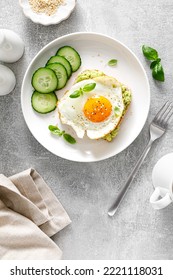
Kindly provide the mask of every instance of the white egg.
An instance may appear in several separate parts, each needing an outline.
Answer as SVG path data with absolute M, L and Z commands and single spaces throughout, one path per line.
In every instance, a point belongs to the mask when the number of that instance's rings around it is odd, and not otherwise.
M 58 103 L 58 108 L 61 120 L 63 124 L 69 125 L 75 130 L 78 137 L 83 138 L 86 131 L 88 137 L 91 139 L 98 139 L 103 137 L 115 129 L 121 119 L 124 108 L 121 86 L 111 82 L 113 80 L 108 79 L 108 83 L 105 82 L 105 76 L 103 76 L 104 81 L 101 80 L 101 77 L 97 78 L 84 80 L 73 85 L 71 89 L 62 97 Z M 88 92 L 83 92 L 79 97 L 75 98 L 71 98 L 70 95 L 74 93 L 75 91 L 79 91 L 89 84 L 95 84 L 96 84 L 95 88 Z
M 14 74 L 11 69 L 4 65 L 0 65 L 0 95 L 5 95 L 10 93 L 14 88 L 16 83 L 16 79 Z

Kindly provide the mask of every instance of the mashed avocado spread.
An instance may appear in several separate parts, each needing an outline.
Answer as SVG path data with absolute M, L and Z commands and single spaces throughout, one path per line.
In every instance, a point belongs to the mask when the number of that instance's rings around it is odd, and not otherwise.
M 122 92 L 123 101 L 124 105 L 124 108 L 121 120 L 124 116 L 131 102 L 132 97 L 131 90 L 123 84 L 115 80 L 115 78 L 112 79 L 115 81 L 113 85 L 112 83 L 112 87 L 121 86 Z M 78 75 L 75 81 L 75 83 L 77 83 L 84 80 L 97 78 L 105 75 L 102 71 L 96 70 L 85 70 L 85 71 Z M 121 121 L 120 121 L 116 128 L 111 132 L 102 138 L 108 141 L 111 142 L 113 139 L 118 133 L 120 126 Z M 111 80 L 111 77 L 110 78 Z

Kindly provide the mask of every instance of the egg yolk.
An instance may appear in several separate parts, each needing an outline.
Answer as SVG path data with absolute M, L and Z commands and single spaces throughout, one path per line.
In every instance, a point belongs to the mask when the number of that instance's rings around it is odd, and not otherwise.
M 105 120 L 111 113 L 112 109 L 112 106 L 109 100 L 106 98 L 102 96 L 96 97 L 95 95 L 87 100 L 84 106 L 83 110 L 85 117 L 91 121 L 92 122 L 101 122 Z

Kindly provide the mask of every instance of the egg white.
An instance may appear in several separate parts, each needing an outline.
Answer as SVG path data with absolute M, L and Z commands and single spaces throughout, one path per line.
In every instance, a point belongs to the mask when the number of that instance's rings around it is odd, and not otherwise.
M 74 129 L 76 133 L 79 138 L 83 138 L 86 131 L 88 137 L 91 139 L 98 139 L 103 137 L 115 129 L 121 119 L 124 108 L 124 105 L 122 95 L 122 91 L 121 86 L 113 87 L 112 85 L 104 83 L 99 82 L 95 79 L 88 79 L 77 83 L 73 85 L 69 91 L 62 97 L 58 103 L 58 107 L 60 118 L 63 124 L 69 125 Z M 83 112 L 84 106 L 87 100 L 94 96 L 98 97 L 103 96 L 109 100 L 112 106 L 112 110 L 110 116 L 105 119 L 104 121 L 100 122 L 93 122 L 86 118 Z M 92 91 L 88 92 L 84 92 L 80 97 L 74 98 L 69 97 L 73 92 L 82 88 L 86 85 L 91 83 L 96 83 L 96 87 Z M 115 114 L 114 107 L 118 107 L 119 109 L 118 115 Z

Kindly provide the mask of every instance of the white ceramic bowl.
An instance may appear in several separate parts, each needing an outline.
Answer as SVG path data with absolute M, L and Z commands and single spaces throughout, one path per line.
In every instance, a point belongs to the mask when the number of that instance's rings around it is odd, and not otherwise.
M 88 162 L 97 161 L 108 158 L 120 152 L 130 145 L 138 135 L 143 127 L 148 114 L 150 103 L 150 90 L 148 80 L 144 69 L 139 60 L 132 51 L 120 42 L 110 37 L 101 34 L 91 33 L 74 33 L 56 39 L 44 47 L 35 57 L 31 62 L 25 74 L 22 86 L 21 98 L 22 108 L 25 120 L 30 130 L 34 136 L 43 146 L 56 155 L 67 159 L 82 162 Z M 31 102 L 31 97 L 33 90 L 31 83 L 33 73 L 40 67 L 44 66 L 49 58 L 54 55 L 59 48 L 66 45 L 71 46 L 77 50 L 81 56 L 82 64 L 78 71 L 73 73 L 65 88 L 57 92 L 59 97 L 69 90 L 78 74 L 87 69 L 97 69 L 103 71 L 105 74 L 116 77 L 117 79 L 130 87 L 132 91 L 132 102 L 123 120 L 119 133 L 114 140 L 110 143 L 104 140 L 92 140 L 86 137 L 82 139 L 77 138 L 73 129 L 69 126 L 63 127 L 58 120 L 58 114 L 57 110 L 45 115 L 39 114 L 32 109 Z M 48 129 L 48 124 L 56 125 L 57 123 L 60 128 L 73 136 L 78 142 L 74 145 L 69 144 L 60 137 L 53 136 Z M 112 67 L 108 66 L 108 61 L 114 58 L 118 59 L 117 67 Z
M 66 5 L 62 5 L 57 9 L 56 13 L 50 16 L 46 15 L 47 14 L 36 13 L 33 11 L 30 5 L 28 0 L 19 0 L 19 3 L 23 10 L 24 15 L 28 18 L 30 18 L 33 22 L 47 26 L 50 25 L 57 24 L 64 20 L 68 18 L 74 9 L 76 4 L 76 0 L 65 0 Z

